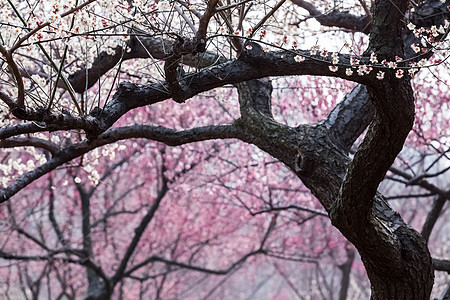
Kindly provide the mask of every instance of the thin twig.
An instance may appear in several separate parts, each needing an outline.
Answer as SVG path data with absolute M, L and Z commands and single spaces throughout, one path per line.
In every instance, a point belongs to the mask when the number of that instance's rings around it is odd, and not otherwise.
M 17 106 L 21 108 L 24 108 L 24 104 L 25 92 L 23 80 L 18 67 L 14 60 L 13 59 L 12 55 L 12 51 L 7 51 L 4 47 L 0 45 L 0 53 L 4 56 L 12 74 L 13 74 L 17 84 L 18 93 L 17 100 Z
M 273 7 L 271 11 L 263 17 L 257 25 L 253 28 L 252 27 L 252 32 L 250 36 L 251 38 L 255 32 L 273 15 L 286 1 L 287 0 L 282 0 L 274 7 Z
M 29 32 L 18 40 L 10 49 L 11 53 L 15 51 L 23 42 L 43 28 L 51 24 L 52 23 L 47 21 L 41 24 Z M 59 17 L 63 18 L 79 10 L 93 2 L 97 1 L 95 0 L 88 0 L 88 1 L 63 13 Z M 10 1 L 12 0 L 8 0 L 8 1 L 12 7 L 13 5 Z M 26 25 L 28 24 L 23 24 Z
M 367 18 L 368 16 L 370 20 L 369 24 L 373 19 L 373 17 L 370 11 L 370 10 L 365 2 L 365 0 L 359 0 L 359 2 L 363 8 L 367 16 Z
M 216 12 L 219 12 L 227 10 L 232 8 L 246 3 L 250 1 L 253 1 L 251 0 L 243 0 L 243 1 L 235 3 L 234 3 L 227 5 L 221 6 L 215 9 Z
M 174 3 L 174 5 L 173 5 L 175 9 L 179 14 L 186 22 L 193 32 L 195 35 L 197 32 L 197 31 L 194 25 L 189 18 L 182 10 L 177 4 L 178 3 Z

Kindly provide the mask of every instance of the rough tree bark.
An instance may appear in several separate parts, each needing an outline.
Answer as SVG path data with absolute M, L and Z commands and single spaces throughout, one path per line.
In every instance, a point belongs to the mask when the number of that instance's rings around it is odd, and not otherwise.
M 284 163 L 292 169 L 319 200 L 328 212 L 333 223 L 358 249 L 367 270 L 372 286 L 372 299 L 429 299 L 433 282 L 433 272 L 431 258 L 422 236 L 405 223 L 397 213 L 391 209 L 382 196 L 374 191 L 372 197 L 361 185 L 370 185 L 367 179 L 376 168 L 369 167 L 362 161 L 359 166 L 353 166 L 344 149 L 336 146 L 344 142 L 335 143 L 332 136 L 333 126 L 329 130 L 322 124 L 301 126 L 293 128 L 275 122 L 270 116 L 257 110 L 253 104 L 264 102 L 263 96 L 268 102 L 271 87 L 268 81 L 259 80 L 239 84 L 238 87 L 242 110 L 242 118 L 236 123 L 245 136 L 242 139 L 259 147 Z M 344 188 L 349 172 L 364 172 L 352 183 L 355 187 L 347 192 Z M 377 149 L 375 144 L 368 150 L 375 151 L 375 158 L 368 155 L 367 159 L 375 160 L 374 165 L 380 158 L 376 152 L 388 151 L 384 149 Z M 365 149 L 363 144 L 357 152 Z M 364 139 L 372 139 L 371 134 Z M 388 169 L 390 164 L 384 163 Z M 383 143 L 380 148 L 386 147 Z M 340 120 L 335 123 L 345 122 Z

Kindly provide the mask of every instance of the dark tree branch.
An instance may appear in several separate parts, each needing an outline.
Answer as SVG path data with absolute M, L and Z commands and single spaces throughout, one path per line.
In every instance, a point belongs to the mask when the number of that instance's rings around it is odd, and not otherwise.
M 17 255 L 1 251 L 0 252 L 0 257 L 8 260 L 25 261 L 48 261 L 55 260 L 60 261 L 66 263 L 71 263 L 85 266 L 91 268 L 97 272 L 102 279 L 106 282 L 108 281 L 108 277 L 104 274 L 100 267 L 99 267 L 89 260 L 83 259 L 73 259 L 65 257 L 54 256 L 61 253 L 68 252 L 66 251 L 53 251 L 48 254 L 50 255 L 42 256 L 27 256 Z M 70 250 L 69 253 L 73 253 Z
M 449 275 L 450 273 L 450 262 L 449 260 L 437 259 L 433 258 L 433 266 L 434 270 L 439 271 L 443 271 L 448 273 Z
M 346 250 L 347 260 L 342 264 L 338 266 L 342 273 L 341 284 L 340 290 L 339 293 L 339 300 L 346 300 L 347 298 L 348 289 L 350 284 L 350 277 L 352 265 L 354 261 L 355 257 L 355 251 L 353 247 L 353 246 L 348 243 L 345 250 Z
M 194 266 L 188 264 L 170 260 L 156 256 L 153 256 L 138 264 L 130 269 L 124 273 L 124 277 L 129 277 L 132 273 L 150 263 L 157 262 L 161 262 L 166 264 L 170 266 L 175 266 L 180 268 L 187 269 L 194 271 L 201 272 L 214 275 L 225 275 L 232 271 L 241 265 L 250 257 L 259 254 L 264 254 L 263 250 L 259 249 L 259 250 L 251 252 L 247 254 L 237 261 L 229 266 L 227 269 L 221 270 L 216 270 Z
M 428 243 L 433 228 L 437 221 L 448 198 L 438 195 L 434 200 L 431 209 L 427 215 L 427 217 L 424 224 L 423 225 L 421 233 L 424 238 Z
M 43 249 L 47 251 L 49 251 L 49 249 L 45 243 L 45 241 L 42 241 L 37 238 L 31 234 L 19 225 L 16 220 L 12 205 L 9 201 L 7 204 L 7 207 L 10 221 L 12 224 L 12 229 L 16 231 L 20 235 L 22 235 Z
M 114 50 L 114 54 L 109 54 L 106 52 L 101 52 L 97 58 L 93 62 L 91 67 L 87 69 L 84 67 L 69 76 L 69 80 L 76 92 L 81 93 L 93 86 L 98 80 L 102 76 L 116 65 L 121 59 L 126 60 L 138 58 L 148 59 L 163 60 L 170 56 L 170 49 L 175 45 L 173 41 L 151 36 L 144 32 L 134 28 L 132 34 L 130 41 L 126 44 L 127 51 L 123 52 L 124 50 L 122 46 L 117 46 Z M 203 53 L 191 54 L 193 53 L 183 54 L 181 62 L 184 64 L 201 69 L 217 63 L 224 63 L 226 59 L 211 52 L 207 51 Z
M 61 130 L 65 130 L 63 129 L 64 125 L 60 126 L 56 124 L 54 125 L 50 125 L 42 124 L 40 125 L 34 122 L 30 122 L 32 123 L 14 125 L 10 125 L 2 128 L 0 128 L 0 140 L 19 135 L 24 134 L 40 132 L 49 132 Z
M 252 34 L 258 31 L 269 18 L 284 4 L 286 0 L 279 0 L 277 4 L 258 22 L 252 29 Z
M 357 16 L 349 13 L 333 10 L 327 13 L 321 13 L 312 3 L 302 0 L 290 0 L 295 4 L 300 7 L 308 11 L 311 17 L 315 18 L 320 24 L 324 26 L 337 27 L 353 31 L 362 32 L 368 34 L 371 29 L 371 20 L 370 16 Z
M 242 93 L 249 93 L 244 96 L 239 98 L 240 101 L 241 115 L 244 119 L 250 117 L 249 115 L 256 113 L 260 114 L 268 118 L 273 119 L 273 116 L 271 110 L 271 95 L 273 88 L 271 82 L 268 78 L 263 78 L 265 79 L 253 80 L 251 83 L 252 88 L 246 90 L 245 86 L 251 84 L 248 82 L 235 84 Z
M 264 248 L 265 242 L 266 242 L 276 223 L 277 215 L 274 215 L 261 241 L 259 248 L 244 255 L 238 260 L 230 265 L 227 269 L 221 270 L 215 270 L 194 266 L 190 264 L 183 263 L 175 261 L 165 259 L 155 255 L 150 257 L 142 262 L 134 266 L 127 271 L 123 273 L 123 277 L 129 277 L 134 272 L 150 263 L 155 262 L 162 262 L 168 265 L 200 272 L 216 275 L 225 275 L 229 273 L 240 266 L 248 259 L 252 256 L 260 254 L 265 254 L 268 252 Z
M 144 138 L 162 142 L 171 146 L 180 145 L 193 142 L 214 139 L 237 138 L 242 134 L 232 125 L 223 125 L 209 126 L 180 131 L 158 126 L 138 125 L 128 126 L 129 127 L 113 128 L 102 134 L 92 141 L 85 140 L 81 142 L 63 149 L 48 161 L 34 170 L 27 173 L 19 177 L 14 184 L 0 190 L 0 203 L 4 202 L 30 183 L 58 167 L 96 148 L 121 140 L 135 138 Z
M 373 118 L 373 114 L 375 110 L 365 86 L 357 85 L 351 92 L 346 95 L 342 101 L 333 108 L 333 109 L 322 122 L 325 127 L 329 130 L 332 138 L 339 147 L 348 152 L 353 144 L 371 122 Z
M 326 217 L 328 217 L 328 214 L 324 211 L 322 210 L 305 207 L 300 206 L 296 205 L 287 205 L 289 206 L 277 207 L 269 207 L 271 208 L 255 211 L 257 212 L 249 211 L 249 212 L 252 216 L 262 214 L 279 211 L 293 210 L 304 211 L 312 214 L 315 215 Z
M 429 191 L 434 194 L 438 195 L 446 199 L 450 199 L 450 191 L 445 191 L 441 189 L 435 185 L 431 183 L 426 180 L 422 179 L 411 181 L 414 177 L 410 175 L 406 172 L 395 167 L 391 167 L 389 170 L 394 174 L 402 177 L 408 180 L 408 182 L 411 182 L 410 185 L 417 186 L 419 186 Z
M 185 75 L 179 82 L 184 92 L 182 99 L 187 99 L 205 91 L 228 84 L 233 84 L 257 78 L 262 78 L 270 76 L 291 75 L 315 75 L 341 77 L 365 84 L 376 81 L 375 77 L 354 75 L 350 76 L 345 75 L 345 69 L 341 68 L 336 72 L 329 71 L 329 62 L 315 57 L 309 57 L 309 51 L 301 51 L 297 52 L 285 51 L 266 53 L 248 51 L 240 59 L 205 69 L 199 72 Z M 58 124 L 60 129 L 84 129 L 90 139 L 94 138 L 109 128 L 125 113 L 135 108 L 161 102 L 173 96 L 168 92 L 169 88 L 166 83 L 156 83 L 145 86 L 141 86 L 125 82 L 120 85 L 112 99 L 103 110 L 94 109 L 88 116 L 76 117 L 66 113 L 56 114 L 48 111 L 43 108 L 13 110 L 14 115 L 21 119 L 45 122 L 46 126 L 55 127 L 51 125 Z M 298 54 L 308 57 L 302 64 L 295 62 L 294 57 Z M 340 61 L 344 64 L 349 64 L 350 55 L 340 55 Z
M 25 106 L 25 91 L 23 79 L 20 73 L 20 70 L 12 56 L 14 49 L 12 49 L 9 51 L 5 49 L 1 44 L 0 47 L 0 53 L 6 59 L 6 63 L 8 64 L 10 71 L 13 75 L 17 85 L 18 96 L 17 97 L 17 102 L 13 102 L 14 106 L 17 105 L 17 107 L 22 108 Z M 0 99 L 5 100 L 5 99 L 9 101 L 10 99 L 8 96 L 0 91 Z M 9 102 L 4 101 L 7 103 Z
M 185 98 L 185 93 L 179 82 L 179 78 L 180 76 L 178 71 L 180 68 L 179 59 L 180 61 L 181 56 L 175 56 L 175 55 L 165 60 L 164 66 L 165 76 L 169 91 L 173 100 L 180 103 L 184 102 Z
M 50 194 L 49 195 L 49 207 L 48 216 L 53 229 L 58 239 L 58 242 L 62 244 L 63 246 L 67 246 L 67 243 L 59 226 L 57 222 L 54 214 L 54 210 L 55 196 L 53 188 L 53 178 L 50 173 L 49 180 L 48 189 Z
M 82 183 L 75 183 L 81 202 L 81 226 L 83 238 L 82 237 L 83 251 L 85 255 L 84 260 L 89 261 L 93 261 L 94 257 L 93 247 L 91 235 L 91 220 L 90 222 L 91 214 L 91 210 L 90 204 L 91 196 Z M 104 288 L 109 286 L 109 281 L 102 283 L 101 278 L 97 272 L 93 269 L 87 268 L 86 272 L 87 276 L 88 284 L 88 289 L 87 291 L 88 295 L 101 294 L 101 292 Z M 105 289 L 109 291 L 109 288 Z
M 366 0 L 360 0 L 358 1 L 363 8 L 365 13 L 367 17 L 369 17 L 371 23 L 373 17 L 369 7 L 367 5 L 365 1 Z
M 17 104 L 11 97 L 4 93 L 5 92 L 0 91 L 0 100 L 1 100 L 11 109 L 15 108 L 17 105 Z
M 139 242 L 142 236 L 148 225 L 153 218 L 162 200 L 166 194 L 168 190 L 168 181 L 164 174 L 165 168 L 163 162 L 161 171 L 162 181 L 162 186 L 158 193 L 157 197 L 153 201 L 152 205 L 146 214 L 141 221 L 138 227 L 134 230 L 135 234 L 131 242 L 127 248 L 125 253 L 114 275 L 111 280 L 114 286 L 125 276 L 125 272 L 127 265 Z
M 379 184 L 383 179 L 387 171 L 402 148 L 407 135 L 411 129 L 414 121 L 414 99 L 410 83 L 408 79 L 393 81 L 396 79 L 393 74 L 387 74 L 386 81 L 370 84 L 369 92 L 375 105 L 376 111 L 375 117 L 363 142 L 357 151 L 354 158 L 348 168 L 337 204 L 338 209 L 350 209 L 356 212 L 350 222 L 356 231 L 365 227 L 368 215 L 372 207 L 372 200 Z M 402 54 L 402 29 L 404 25 L 402 21 L 408 7 L 405 1 L 379 1 L 375 6 L 375 17 L 370 39 L 369 49 L 365 52 L 373 51 L 379 54 L 379 58 L 394 59 L 394 53 Z M 345 211 L 343 215 L 349 216 L 353 214 L 349 211 Z
M 27 146 L 31 146 L 36 148 L 40 148 L 48 151 L 53 155 L 55 155 L 59 150 L 60 152 L 60 147 L 54 143 L 50 141 L 32 137 L 27 138 L 17 137 L 10 137 L 12 138 L 2 139 L 0 141 L 0 148 L 11 148 Z
M 394 101 L 404 101 L 407 108 L 412 102 L 412 94 L 406 92 L 400 96 L 395 93 L 395 100 L 382 92 L 371 97 L 376 101 L 380 101 L 383 107 L 377 109 L 383 116 L 376 116 L 378 124 L 372 125 L 373 136 L 366 140 L 370 145 L 358 149 L 357 155 L 373 149 L 374 153 L 366 153 L 370 168 L 363 160 L 351 162 L 343 150 L 338 148 L 330 136 L 328 128 L 321 124 L 300 126 L 292 128 L 279 124 L 259 113 L 248 113 L 235 123 L 243 133 L 244 141 L 254 144 L 286 164 L 296 173 L 319 200 L 328 212 L 333 223 L 358 249 L 363 259 L 371 281 L 375 295 L 381 299 L 395 299 L 399 296 L 388 296 L 385 292 L 393 289 L 397 292 L 426 297 L 430 292 L 432 284 L 431 259 L 422 236 L 407 226 L 398 214 L 392 210 L 381 195 L 375 194 L 376 188 L 399 151 L 412 125 L 411 116 L 406 114 L 407 118 L 402 127 L 393 121 L 400 122 Z M 260 97 L 264 95 L 250 91 L 261 87 L 252 81 L 237 85 L 241 104 L 252 103 L 251 97 Z M 346 178 L 354 179 L 353 188 L 345 190 Z M 385 154 L 390 158 L 380 165 L 378 152 Z M 407 87 L 407 82 L 397 82 L 389 81 L 393 84 Z M 423 278 L 420 284 L 406 284 Z M 353 171 L 349 171 L 348 164 L 353 164 Z M 369 183 L 366 177 L 373 176 Z M 409 285 L 407 290 L 402 290 L 405 285 Z M 385 287 L 393 284 L 399 287 Z M 390 147 L 390 152 L 382 147 Z M 385 145 L 386 141 L 393 144 Z M 400 273 L 403 279 L 399 281 Z M 348 175 L 356 170 L 357 173 Z
M 205 51 L 207 35 L 207 28 L 211 18 L 213 17 L 216 12 L 217 12 L 216 7 L 218 3 L 218 0 L 209 0 L 205 11 L 199 21 L 199 24 L 196 36 L 197 41 L 199 42 L 197 51 L 201 52 Z

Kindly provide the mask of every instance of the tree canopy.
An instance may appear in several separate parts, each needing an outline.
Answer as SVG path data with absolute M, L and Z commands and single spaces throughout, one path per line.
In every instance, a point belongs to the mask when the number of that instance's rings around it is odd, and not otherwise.
M 433 291 L 435 273 L 450 272 L 446 203 L 450 199 L 444 176 L 449 167 L 448 41 L 450 1 L 429 0 L 421 1 L 378 0 L 370 1 L 187 1 L 9 0 L 0 3 L 0 104 L 2 119 L 0 134 L 1 207 L 3 236 L 0 254 L 6 287 L 2 292 L 10 298 L 17 292 L 28 298 L 145 299 L 254 298 L 281 299 L 321 297 L 325 299 L 367 298 L 368 288 L 352 288 L 350 274 L 369 279 L 371 299 L 430 299 L 430 295 L 450 296 L 450 287 L 439 276 Z M 319 275 L 308 284 L 294 264 L 314 265 Z M 247 286 L 234 277 L 248 279 L 258 272 L 262 277 Z M 365 269 L 354 267 L 355 249 Z M 274 274 L 285 283 L 278 291 Z M 432 237 L 433 227 L 441 230 Z

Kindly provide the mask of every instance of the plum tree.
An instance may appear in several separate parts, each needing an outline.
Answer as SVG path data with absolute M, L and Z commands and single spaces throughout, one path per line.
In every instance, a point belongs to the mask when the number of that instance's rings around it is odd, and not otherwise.
M 434 270 L 450 271 L 448 260 L 431 258 L 427 242 L 448 198 L 447 191 L 428 179 L 444 173 L 448 139 L 444 129 L 448 123 L 447 86 L 433 87 L 419 69 L 446 68 L 449 1 L 428 0 L 420 2 L 393 0 L 321 2 L 313 4 L 302 0 L 260 1 L 171 1 L 6 1 L 0 5 L 1 100 L 4 119 L 0 133 L 2 184 L 0 196 L 6 221 L 3 230 L 15 233 L 4 239 L 0 256 L 18 266 L 6 265 L 7 278 L 28 286 L 24 296 L 39 298 L 43 281 L 48 282 L 47 296 L 54 293 L 53 281 L 59 285 L 57 298 L 76 298 L 83 282 L 87 281 L 86 299 L 135 298 L 151 293 L 154 298 L 191 298 L 189 287 L 204 279 L 198 274 L 227 275 L 237 271 L 245 261 L 269 258 L 314 262 L 325 250 L 335 247 L 325 234 L 310 243 L 311 257 L 299 255 L 304 236 L 295 225 L 302 224 L 315 233 L 326 232 L 326 219 L 358 250 L 370 281 L 372 299 L 429 299 L 433 288 Z M 436 196 L 420 234 L 410 226 L 377 190 L 388 172 L 391 179 L 428 190 L 427 197 Z M 426 151 L 429 146 L 440 154 L 435 160 L 417 159 L 429 167 L 415 168 L 412 159 L 393 165 L 414 126 L 414 134 L 407 142 Z M 341 242 L 342 272 L 340 299 L 345 299 L 355 252 L 342 240 L 332 239 Z M 288 267 L 274 263 L 273 267 L 298 298 L 304 297 L 286 275 Z M 216 292 L 223 280 L 215 279 L 203 284 L 205 299 Z M 420 120 L 414 125 L 416 98 Z M 432 109 L 442 109 L 439 115 L 430 113 Z M 444 70 L 439 81 L 448 81 Z M 181 276 L 190 270 L 198 275 Z M 282 178 L 280 185 L 269 184 Z M 332 92 L 323 87 L 334 85 Z M 320 202 L 320 209 L 311 195 Z

